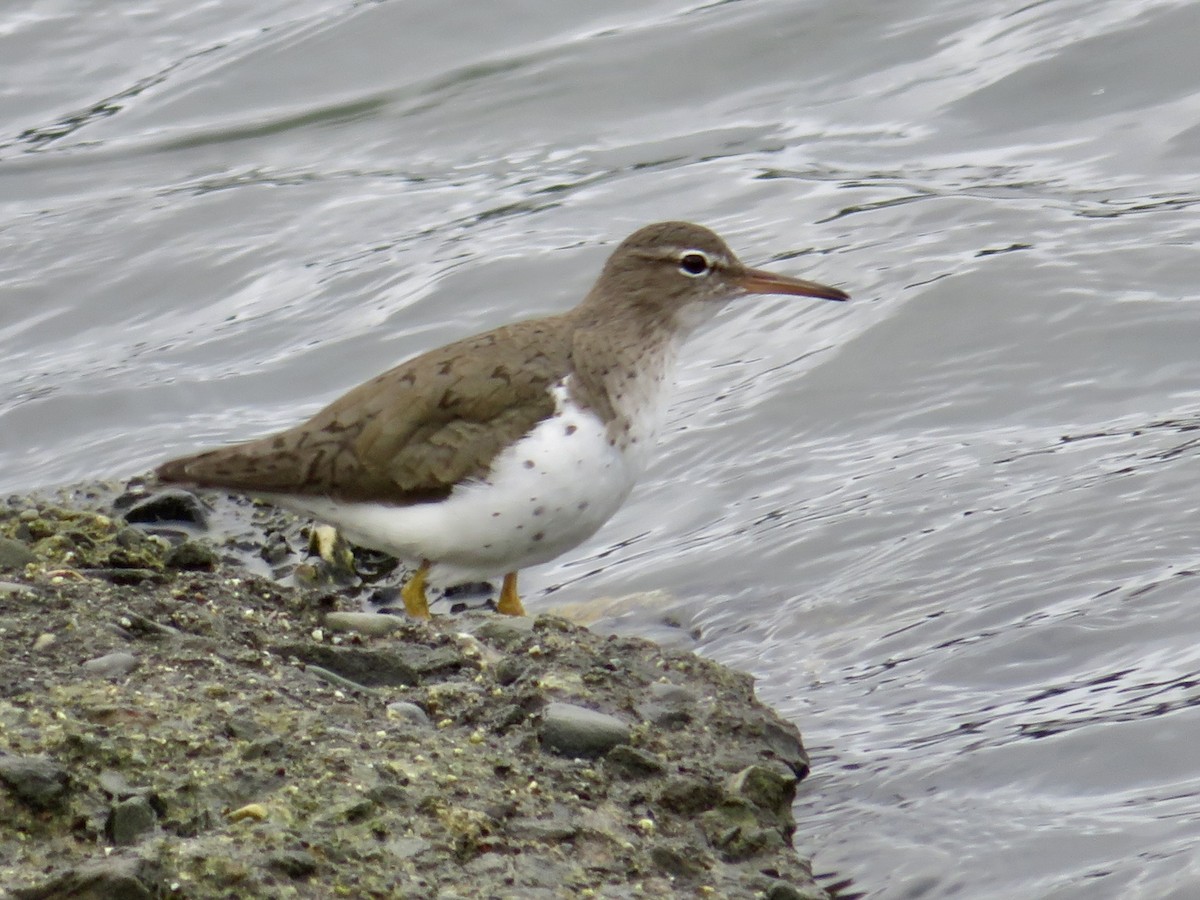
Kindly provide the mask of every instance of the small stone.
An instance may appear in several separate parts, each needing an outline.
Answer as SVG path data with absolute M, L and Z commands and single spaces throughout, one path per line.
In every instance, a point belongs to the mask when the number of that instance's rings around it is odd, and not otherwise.
M 215 568 L 219 560 L 217 553 L 209 546 L 201 542 L 189 540 L 171 548 L 164 560 L 165 565 L 169 568 L 192 571 L 210 571 Z
M 128 846 L 136 843 L 145 835 L 153 831 L 156 825 L 157 817 L 149 800 L 143 796 L 136 796 L 114 804 L 110 812 L 107 829 L 109 838 L 115 846 Z
M 593 758 L 601 756 L 619 744 L 629 742 L 630 730 L 628 725 L 616 717 L 580 706 L 559 702 L 552 702 L 543 710 L 541 735 L 543 744 L 552 751 L 561 755 L 579 758 Z
M 629 780 L 639 779 L 661 774 L 666 770 L 663 761 L 653 754 L 626 744 L 621 744 L 612 748 L 605 757 L 604 764 L 615 776 Z
M 202 527 L 206 525 L 207 517 L 203 504 L 195 495 L 187 491 L 174 489 L 160 491 L 133 505 L 123 514 L 123 518 L 130 523 L 150 523 L 167 522 L 184 523 Z
M 680 704 L 696 702 L 696 696 L 694 692 L 684 686 L 667 682 L 656 682 L 649 685 L 648 691 L 653 698 L 663 702 Z
M 712 808 L 720 799 L 720 789 L 716 784 L 696 777 L 680 775 L 672 778 L 664 785 L 657 798 L 658 805 L 667 810 L 681 815 L 690 816 Z
M 145 532 L 137 528 L 130 526 L 126 526 L 118 531 L 113 538 L 113 542 L 118 546 L 125 549 L 135 549 L 144 545 L 150 538 Z
M 167 895 L 161 872 L 152 861 L 136 857 L 114 856 L 110 858 L 87 863 L 64 873 L 45 883 L 13 893 L 14 898 L 43 900 L 51 898 L 71 898 L 75 900 L 148 900 Z
M 326 615 L 324 621 L 325 626 L 332 631 L 355 632 L 365 636 L 384 636 L 404 626 L 405 622 L 398 616 L 384 614 L 353 612 L 331 612 Z
M 550 819 L 539 819 L 522 817 L 510 820 L 506 825 L 505 831 L 510 837 L 521 840 L 552 844 L 560 844 L 571 840 L 580 832 L 580 825 L 568 821 L 564 816 Z
M 388 704 L 386 710 L 389 718 L 405 722 L 412 725 L 421 726 L 430 726 L 430 719 L 423 709 L 415 704 L 403 701 L 397 701 Z
M 310 853 L 303 850 L 286 850 L 275 853 L 267 859 L 267 867 L 294 879 L 306 878 L 314 874 L 318 868 L 317 859 Z
M 15 582 L 0 581 L 0 596 L 14 594 L 29 590 L 29 586 L 27 585 Z
M 412 686 L 420 683 L 421 675 L 409 660 L 406 648 L 384 649 L 377 650 L 358 647 L 332 647 L 323 643 L 289 643 L 272 649 L 285 658 L 292 656 L 309 665 L 321 667 L 366 688 L 393 688 L 401 685 Z M 409 648 L 415 651 L 422 648 Z
M 103 791 L 116 800 L 124 800 L 136 793 L 123 774 L 115 770 L 104 770 L 97 777 L 97 784 Z
M 383 849 L 398 860 L 407 860 L 415 858 L 433 847 L 431 842 L 421 838 L 413 837 L 401 837 L 392 840 L 383 845 Z
M 667 845 L 659 845 L 651 848 L 650 853 L 650 858 L 663 873 L 673 878 L 694 878 L 703 874 L 705 870 L 712 862 L 703 855 L 698 853 L 693 856 L 686 856 L 674 848 Z
M 693 710 L 696 700 L 695 694 L 683 686 L 670 683 L 654 683 L 649 686 L 648 692 L 651 697 L 636 707 L 639 717 L 661 728 L 676 730 L 685 726 L 693 720 Z
M 790 772 L 786 775 L 766 766 L 752 765 L 730 776 L 726 784 L 726 792 L 733 796 L 742 797 L 760 809 L 780 815 L 787 814 L 795 797 L 797 779 Z
M 56 635 L 52 633 L 42 633 L 34 641 L 32 648 L 35 652 L 40 652 L 52 646 L 57 640 Z
M 0 779 L 19 800 L 34 808 L 45 809 L 55 806 L 65 795 L 71 781 L 66 769 L 51 760 L 41 757 L 25 757 L 0 755 Z
M 483 621 L 473 632 L 476 638 L 500 649 L 507 649 L 528 637 L 533 631 L 534 620 L 527 617 L 506 616 L 491 618 Z
M 818 889 L 808 889 L 802 890 L 792 885 L 782 882 L 776 882 L 766 891 L 765 900 L 824 900 L 830 895 Z
M 127 652 L 118 651 L 95 658 L 82 664 L 82 669 L 89 675 L 108 678 L 121 677 L 130 673 L 139 666 L 139 659 L 134 655 Z
M 38 557 L 28 546 L 20 541 L 5 537 L 0 537 L 0 570 L 21 570 L 27 565 L 37 561 Z

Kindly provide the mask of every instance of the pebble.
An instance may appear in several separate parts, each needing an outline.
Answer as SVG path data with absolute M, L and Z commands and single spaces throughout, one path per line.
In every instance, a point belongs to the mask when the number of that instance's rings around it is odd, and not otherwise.
M 729 795 L 742 797 L 761 809 L 780 814 L 790 809 L 795 796 L 798 779 L 790 772 L 786 774 L 765 766 L 754 765 L 743 769 L 728 778 L 725 789 Z
M 201 501 L 192 493 L 176 489 L 170 489 L 155 493 L 146 499 L 132 505 L 123 514 L 123 518 L 129 523 L 181 522 L 203 527 L 207 524 L 207 516 Z
M 17 570 L 23 569 L 27 564 L 37 561 L 37 556 L 25 543 L 10 538 L 0 537 L 0 569 Z
M 525 639 L 533 632 L 534 620 L 527 617 L 506 617 L 496 617 L 485 620 L 474 629 L 474 636 L 480 640 L 501 648 L 507 649 Z
M 19 800 L 34 808 L 45 809 L 53 806 L 65 795 L 71 779 L 66 769 L 49 759 L 42 757 L 27 757 L 0 755 L 0 779 Z
M 403 701 L 397 701 L 388 704 L 386 708 L 389 718 L 397 719 L 418 726 L 430 726 L 430 719 L 423 709 L 415 704 Z
M 115 846 L 128 846 L 136 843 L 146 834 L 154 830 L 158 819 L 149 800 L 143 796 L 135 796 L 112 805 L 108 822 L 108 836 Z
M 212 571 L 220 560 L 217 554 L 211 547 L 198 541 L 189 540 L 171 548 L 165 558 L 164 563 L 168 568 L 195 571 Z
M 35 652 L 40 652 L 52 646 L 57 640 L 56 636 L 52 633 L 47 632 L 39 635 L 33 643 L 32 648 Z
M 281 850 L 270 856 L 267 861 L 268 867 L 294 879 L 307 878 L 318 871 L 318 861 L 312 854 L 305 850 Z
M 649 752 L 624 744 L 618 744 L 605 757 L 604 763 L 615 775 L 628 779 L 637 779 L 663 774 L 666 768 L 661 758 Z
M 120 677 L 131 673 L 139 664 L 138 658 L 129 652 L 117 651 L 92 659 L 82 664 L 84 671 L 90 675 L 100 677 Z
M 384 636 L 402 627 L 406 623 L 398 616 L 373 613 L 347 612 L 331 612 L 325 616 L 324 625 L 332 631 L 355 632 L 365 636 Z
M 561 755 L 579 758 L 593 758 L 601 756 L 618 744 L 627 743 L 630 737 L 630 727 L 617 717 L 583 707 L 561 702 L 552 702 L 543 710 L 541 735 L 543 743 L 550 750 Z

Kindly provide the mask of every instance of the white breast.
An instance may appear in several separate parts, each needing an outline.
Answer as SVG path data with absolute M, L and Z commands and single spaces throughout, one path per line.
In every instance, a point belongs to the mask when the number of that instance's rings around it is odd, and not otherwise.
M 340 528 L 354 542 L 412 561 L 427 559 L 436 563 L 433 578 L 485 578 L 551 560 L 592 536 L 621 506 L 642 471 L 657 432 L 658 412 L 647 410 L 646 416 L 631 424 L 630 434 L 636 441 L 614 443 L 607 427 L 594 413 L 571 404 L 566 383 L 554 388 L 558 412 L 499 455 L 486 480 L 460 484 L 445 501 L 401 507 L 372 503 L 343 503 L 324 498 L 275 498 Z

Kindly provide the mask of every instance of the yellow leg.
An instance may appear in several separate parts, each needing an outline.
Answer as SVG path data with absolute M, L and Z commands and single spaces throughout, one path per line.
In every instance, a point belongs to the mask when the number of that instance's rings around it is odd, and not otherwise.
M 510 572 L 505 575 L 497 607 L 497 611 L 502 614 L 517 616 L 525 616 L 526 614 L 517 592 L 517 572 Z
M 404 602 L 406 611 L 412 618 L 427 619 L 431 618 L 425 591 L 426 580 L 430 565 L 429 561 L 424 561 L 413 574 L 401 590 L 401 596 Z

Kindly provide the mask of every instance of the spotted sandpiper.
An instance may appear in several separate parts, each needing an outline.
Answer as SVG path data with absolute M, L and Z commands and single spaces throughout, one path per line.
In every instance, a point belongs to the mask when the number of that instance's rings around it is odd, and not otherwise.
M 788 294 L 835 300 L 849 299 L 840 289 L 744 266 L 716 233 L 692 223 L 668 222 L 642 227 L 617 247 L 582 303 L 562 314 L 515 323 L 426 352 L 349 391 L 302 424 L 276 434 L 170 461 L 156 469 L 159 480 L 252 494 L 330 523 L 354 542 L 418 564 L 401 593 L 408 614 L 427 618 L 426 580 L 444 575 L 484 577 L 505 573 L 497 609 L 504 614 L 524 615 L 517 589 L 518 569 L 549 561 L 586 540 L 619 509 L 645 466 L 661 422 L 668 377 L 682 340 L 729 301 L 747 294 Z

